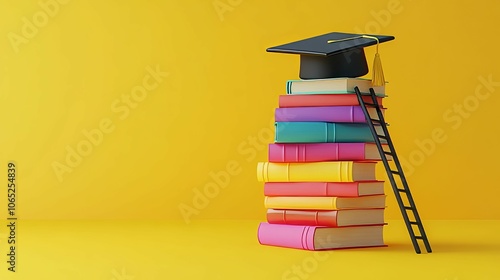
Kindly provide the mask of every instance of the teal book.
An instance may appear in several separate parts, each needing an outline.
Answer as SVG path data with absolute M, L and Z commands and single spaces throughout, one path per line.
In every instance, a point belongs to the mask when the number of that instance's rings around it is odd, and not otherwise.
M 320 122 L 275 122 L 275 143 L 347 143 L 370 142 L 374 142 L 374 139 L 368 125 L 361 123 L 342 123 Z M 379 125 L 376 129 L 378 135 L 383 135 L 383 130 Z

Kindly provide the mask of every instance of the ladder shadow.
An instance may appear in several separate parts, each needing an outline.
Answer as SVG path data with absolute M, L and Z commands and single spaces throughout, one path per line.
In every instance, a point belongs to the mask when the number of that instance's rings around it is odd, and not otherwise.
M 493 253 L 500 254 L 500 244 L 487 244 L 483 242 L 470 242 L 472 241 L 464 242 L 457 241 L 455 242 L 431 242 L 432 254 L 453 253 L 476 253 L 480 254 L 487 253 Z M 414 252 L 413 244 L 408 239 L 408 242 L 388 243 L 385 249 L 390 252 L 400 253 L 404 251 L 410 252 Z M 426 254 L 425 246 L 421 243 L 419 243 L 422 254 Z
M 461 252 L 472 253 L 500 253 L 500 244 L 489 244 L 482 242 L 474 242 L 468 241 L 462 242 L 456 241 L 458 242 L 440 242 L 435 244 L 431 244 L 432 248 L 437 252 L 446 253 L 457 253 Z

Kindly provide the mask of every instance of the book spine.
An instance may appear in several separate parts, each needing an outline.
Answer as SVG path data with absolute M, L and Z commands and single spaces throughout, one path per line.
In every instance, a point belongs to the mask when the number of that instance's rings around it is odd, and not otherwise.
M 257 176 L 259 181 L 264 182 L 352 182 L 352 174 L 353 162 L 349 161 L 338 161 L 334 162 L 315 162 L 303 164 L 301 163 L 285 163 L 259 162 L 257 165 Z
M 265 197 L 264 202 L 265 208 L 270 209 L 278 209 L 317 210 L 337 210 L 336 202 L 338 198 L 334 197 Z
M 368 124 L 362 124 L 354 123 L 350 124 L 340 123 L 335 123 L 335 140 L 338 142 L 374 142 L 374 139 Z
M 276 122 L 275 138 L 275 142 L 280 143 L 320 143 L 335 142 L 335 123 L 319 122 Z
M 365 143 L 327 143 L 287 144 L 271 143 L 269 146 L 268 158 L 270 162 L 311 162 L 328 161 L 351 160 L 365 160 Z
M 327 196 L 334 197 L 332 196 L 341 197 L 359 197 L 359 182 L 346 182 L 342 183 L 324 182 L 266 182 L 264 185 L 264 196 L 305 196 L 318 197 Z
M 360 106 L 328 106 L 324 107 L 306 107 L 284 108 L 275 108 L 275 121 L 280 122 L 332 122 L 355 123 L 365 123 L 366 121 L 362 110 Z
M 258 240 L 260 244 L 264 245 L 277 246 L 281 247 L 302 249 L 309 250 L 314 250 L 314 236 L 316 227 L 295 225 L 285 225 L 264 223 L 260 223 L 258 230 Z
M 374 88 L 373 89 L 377 95 L 380 94 L 385 94 L 385 86 L 381 86 L 373 87 L 370 80 L 365 83 L 353 84 L 349 86 L 349 91 L 355 92 L 354 87 L 357 85 L 361 93 L 369 94 L 370 92 L 370 88 Z
M 338 210 L 330 211 L 302 210 L 271 209 L 270 209 L 267 209 L 267 219 L 268 223 L 273 224 L 305 225 L 310 226 L 319 226 L 338 227 L 337 218 L 338 214 Z
M 338 143 L 339 146 L 338 151 L 338 156 L 339 160 L 365 160 L 366 158 L 366 145 L 370 145 L 371 144 L 363 143 Z
M 359 197 L 359 186 L 360 182 L 346 182 L 344 183 L 328 183 L 327 185 L 326 192 L 326 196 L 347 197 Z
M 276 122 L 275 141 L 277 143 L 352 143 L 373 142 L 374 140 L 369 127 L 367 124 L 353 123 L 340 123 L 318 122 Z
M 333 85 L 327 81 L 311 80 L 287 80 L 287 94 L 338 94 L 353 93 L 355 92 L 354 87 L 357 85 L 361 93 L 369 94 L 370 92 L 369 88 L 373 88 L 376 94 L 385 94 L 385 86 L 381 86 L 373 87 L 370 80 L 347 80 L 343 81 L 342 85 L 336 83 Z M 308 84 L 316 84 L 316 90 L 306 90 Z M 293 88 L 295 84 L 300 85 L 298 84 L 306 85 L 306 87 L 302 86 L 297 87 L 297 89 Z M 323 84 L 319 87 L 317 87 L 319 81 Z

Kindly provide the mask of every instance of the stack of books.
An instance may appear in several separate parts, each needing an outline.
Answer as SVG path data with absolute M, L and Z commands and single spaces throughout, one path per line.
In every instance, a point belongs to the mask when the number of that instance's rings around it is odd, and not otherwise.
M 370 80 L 355 78 L 332 78 L 311 80 L 293 80 L 287 82 L 287 94 L 279 96 L 279 107 L 275 112 L 275 142 L 269 145 L 268 162 L 259 162 L 257 168 L 258 180 L 264 183 L 265 206 L 267 210 L 267 221 L 260 224 L 258 230 L 258 239 L 261 244 L 284 247 L 314 250 L 384 246 L 383 233 L 385 201 L 384 182 L 377 180 L 375 168 L 380 155 L 353 88 L 358 87 L 362 93 L 367 93 L 372 86 Z M 385 86 L 375 88 L 380 106 L 385 96 Z M 376 110 L 369 110 L 370 117 L 377 119 Z M 370 96 L 366 96 L 366 101 L 370 102 Z

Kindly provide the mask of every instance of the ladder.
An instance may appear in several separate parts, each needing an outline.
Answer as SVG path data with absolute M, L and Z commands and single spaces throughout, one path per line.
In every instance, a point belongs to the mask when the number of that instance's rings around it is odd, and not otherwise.
M 415 250 L 417 254 L 421 253 L 418 240 L 422 240 L 428 253 L 431 253 L 432 251 L 414 201 L 412 196 L 406 179 L 387 128 L 387 124 L 384 119 L 375 91 L 370 87 L 370 95 L 361 94 L 358 87 L 354 87 L 360 106 L 362 109 L 379 152 L 393 190 L 409 234 Z M 378 118 L 373 118 L 369 115 L 367 107 L 371 107 L 376 109 Z M 391 156 L 397 170 L 392 169 L 389 164 L 389 160 L 387 156 Z M 382 135 L 377 133 L 375 126 L 381 126 L 383 133 Z M 371 96 L 371 102 L 366 103 L 362 96 Z M 383 150 L 386 142 L 389 150 Z M 399 176 L 400 185 L 395 178 Z

